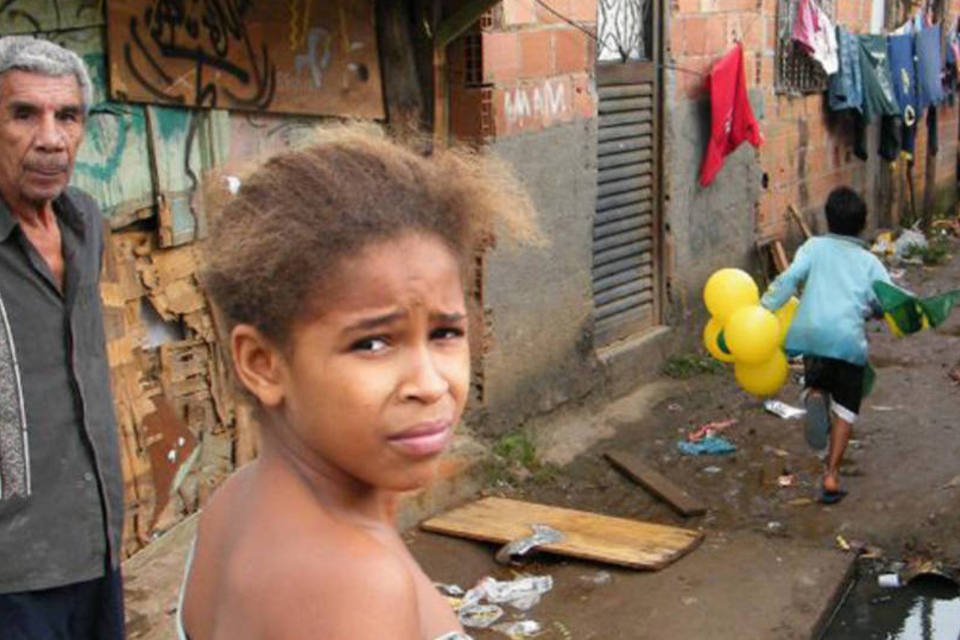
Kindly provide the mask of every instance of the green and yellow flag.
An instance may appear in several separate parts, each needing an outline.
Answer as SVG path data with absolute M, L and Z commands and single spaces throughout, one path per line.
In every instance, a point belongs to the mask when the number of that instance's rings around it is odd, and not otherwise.
M 924 298 L 918 297 L 906 290 L 882 281 L 876 281 L 873 285 L 873 289 L 879 300 L 886 321 L 892 333 L 898 337 L 917 332 L 923 329 L 940 325 L 946 320 L 953 308 L 960 300 L 960 289 Z

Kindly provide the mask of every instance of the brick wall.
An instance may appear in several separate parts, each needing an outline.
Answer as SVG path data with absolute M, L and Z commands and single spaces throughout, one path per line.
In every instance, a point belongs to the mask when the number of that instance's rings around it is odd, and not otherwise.
M 701 100 L 706 98 L 703 73 L 739 39 L 744 45 L 747 83 L 755 103 L 763 104 L 762 128 L 766 141 L 757 154 L 766 184 L 755 209 L 757 236 L 785 236 L 790 229 L 785 207 L 790 203 L 805 211 L 815 211 L 821 206 L 830 190 L 841 184 L 848 184 L 863 192 L 868 202 L 884 202 L 887 193 L 875 193 L 885 181 L 867 171 L 878 171 L 852 154 L 852 126 L 848 121 L 828 112 L 822 94 L 794 97 L 776 94 L 774 88 L 774 68 L 776 45 L 776 0 L 670 0 L 666 33 L 666 59 L 685 70 L 673 70 L 675 93 L 665 101 Z M 935 159 L 935 178 L 938 189 L 950 189 L 955 180 L 955 164 L 957 156 L 958 114 L 956 107 L 940 107 L 939 133 L 940 149 Z M 837 0 L 837 21 L 853 31 L 865 31 L 869 28 L 872 2 L 868 0 Z M 916 161 L 913 172 L 918 207 L 922 204 L 927 160 L 926 127 L 919 128 Z M 903 187 L 906 162 L 899 162 L 885 188 L 895 197 Z M 960 0 L 949 0 L 951 16 L 957 16 Z
M 457 137 L 471 139 L 494 138 L 541 130 L 559 123 L 596 116 L 596 98 L 592 77 L 595 56 L 593 40 L 585 33 L 532 0 L 504 0 L 483 19 L 478 33 L 471 33 L 452 44 L 449 51 L 451 133 Z M 547 4 L 558 13 L 590 30 L 596 26 L 596 0 L 550 0 Z

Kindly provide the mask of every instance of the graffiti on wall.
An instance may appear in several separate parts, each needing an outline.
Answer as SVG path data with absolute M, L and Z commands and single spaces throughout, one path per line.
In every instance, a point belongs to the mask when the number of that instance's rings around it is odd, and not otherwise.
M 192 107 L 240 109 L 286 113 L 341 115 L 375 118 L 383 116 L 383 110 L 372 0 L 357 2 L 319 2 L 315 0 L 293 0 L 281 4 L 260 0 L 119 0 L 108 4 L 107 14 L 112 96 L 125 100 Z
M 571 88 L 569 80 L 565 78 L 556 78 L 541 82 L 531 86 L 519 86 L 508 91 L 503 94 L 504 101 L 503 107 L 508 125 L 515 126 L 522 126 L 530 121 L 547 122 L 560 119 L 572 108 Z

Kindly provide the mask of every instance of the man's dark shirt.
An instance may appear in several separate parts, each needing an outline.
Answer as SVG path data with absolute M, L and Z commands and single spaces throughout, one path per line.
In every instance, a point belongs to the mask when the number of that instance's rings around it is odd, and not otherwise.
M 118 565 L 122 527 L 123 487 L 98 285 L 103 245 L 102 218 L 94 201 L 83 192 L 70 188 L 53 203 L 62 238 L 65 272 L 62 294 L 45 260 L 32 245 L 4 203 L 0 200 L 0 593 L 43 589 L 97 578 Z

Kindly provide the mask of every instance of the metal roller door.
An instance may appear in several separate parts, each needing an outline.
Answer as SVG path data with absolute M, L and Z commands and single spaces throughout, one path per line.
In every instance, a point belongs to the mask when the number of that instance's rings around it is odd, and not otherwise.
M 651 62 L 597 64 L 597 85 L 599 96 L 598 159 L 598 191 L 593 230 L 593 265 L 592 274 L 596 343 L 602 345 L 635 334 L 659 323 L 659 243 L 660 227 L 656 171 L 657 151 L 655 67 Z

